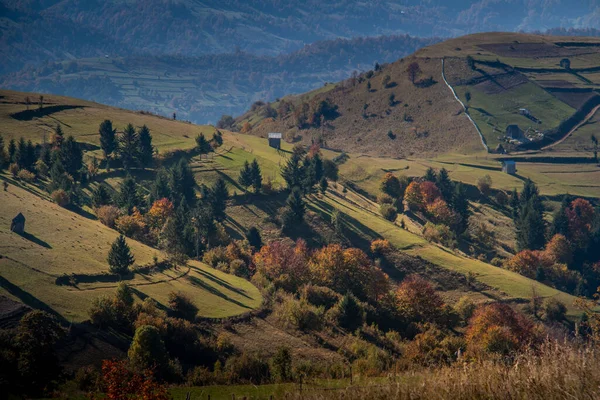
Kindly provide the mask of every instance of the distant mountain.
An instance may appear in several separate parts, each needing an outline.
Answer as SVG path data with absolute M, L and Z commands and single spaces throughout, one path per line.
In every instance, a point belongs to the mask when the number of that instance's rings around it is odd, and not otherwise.
M 452 36 L 481 31 L 543 30 L 550 27 L 581 28 L 600 26 L 600 0 L 453 0 L 375 0 L 371 1 L 341 0 L 126 0 L 0 0 L 0 54 L 3 60 L 0 73 L 15 71 L 27 64 L 48 60 L 60 60 L 101 55 L 120 56 L 135 54 L 177 54 L 189 56 L 233 52 L 237 48 L 254 54 L 273 55 L 292 52 L 314 41 L 363 36 L 406 34 L 421 36 Z
M 175 111 L 180 118 L 203 123 L 217 121 L 222 114 L 237 115 L 246 110 L 254 101 L 261 100 L 271 101 L 286 94 L 303 92 L 322 86 L 327 82 L 339 81 L 350 76 L 353 71 L 372 69 L 374 62 L 390 62 L 407 55 L 423 47 L 441 41 L 435 38 L 416 38 L 405 35 L 323 41 L 308 45 L 295 52 L 278 56 L 259 56 L 240 51 L 236 53 L 188 57 L 169 55 L 158 56 L 98 57 L 45 63 L 38 67 L 28 67 L 18 72 L 6 75 L 0 81 L 0 86 L 11 89 L 58 94 L 76 97 L 135 110 L 146 110 L 169 116 Z

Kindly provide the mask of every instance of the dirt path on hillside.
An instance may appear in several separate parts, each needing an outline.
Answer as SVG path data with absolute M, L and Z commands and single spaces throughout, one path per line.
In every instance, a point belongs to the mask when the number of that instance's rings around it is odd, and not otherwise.
M 545 150 L 550 148 L 561 143 L 571 136 L 572 134 L 582 126 L 588 122 L 595 114 L 599 109 L 600 111 L 600 104 L 590 111 L 590 112 L 582 121 L 573 128 L 561 139 L 553 143 L 541 148 L 541 150 Z

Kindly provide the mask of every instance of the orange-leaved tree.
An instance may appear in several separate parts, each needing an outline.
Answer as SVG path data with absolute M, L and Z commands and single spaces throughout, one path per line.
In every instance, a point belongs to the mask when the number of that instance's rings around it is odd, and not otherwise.
M 154 228 L 162 228 L 166 222 L 168 218 L 172 216 L 174 212 L 174 205 L 170 200 L 166 198 L 161 198 L 163 199 L 156 200 L 146 215 L 147 221 L 148 219 L 148 224 Z
M 442 298 L 436 293 L 434 288 L 429 281 L 417 275 L 410 275 L 403 280 L 396 292 L 396 298 L 399 311 L 410 320 L 415 322 L 434 321 L 440 317 L 443 310 L 444 302 Z
M 521 314 L 512 309 L 509 305 L 501 303 L 484 304 L 478 307 L 470 321 L 465 336 L 469 350 L 474 354 L 479 354 L 482 352 L 500 353 L 505 355 L 515 351 L 521 350 L 534 343 L 538 338 L 538 334 L 533 323 Z
M 131 371 L 127 367 L 127 362 L 124 360 L 118 361 L 108 360 L 104 360 L 102 366 L 102 378 L 105 394 L 102 398 L 113 400 L 165 400 L 170 399 L 166 386 L 158 383 L 153 376 L 152 371 L 146 371 L 142 374 Z
M 298 288 L 303 284 L 308 282 L 310 273 L 308 265 L 309 252 L 305 242 L 299 239 L 294 245 L 288 241 L 275 241 L 263 246 L 259 252 L 254 255 L 254 263 L 257 273 L 261 273 L 268 279 L 276 283 L 279 283 L 289 289 Z

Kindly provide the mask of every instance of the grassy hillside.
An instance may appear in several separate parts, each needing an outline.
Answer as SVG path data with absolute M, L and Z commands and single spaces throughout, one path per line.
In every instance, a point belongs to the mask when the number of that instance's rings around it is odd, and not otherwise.
M 5 138 L 6 144 L 12 138 L 17 139 L 22 136 L 36 143 L 41 143 L 48 139 L 58 123 L 66 135 L 73 135 L 77 141 L 92 145 L 92 149 L 99 150 L 99 141 L 98 128 L 101 122 L 107 119 L 112 120 L 114 127 L 121 132 L 129 122 L 138 127 L 146 124 L 150 129 L 154 144 L 160 152 L 173 149 L 191 148 L 195 145 L 194 138 L 201 133 L 211 137 L 215 130 L 212 126 L 195 125 L 183 122 L 175 121 L 150 114 L 133 112 L 104 105 L 68 97 L 51 95 L 44 95 L 42 111 L 38 110 L 40 94 L 0 90 L 0 119 L 2 123 L 0 127 L 0 134 Z M 31 105 L 26 105 L 26 98 L 30 98 Z
M 0 192 L 2 207 L 0 214 L 0 266 L 2 273 L 0 284 L 1 291 L 35 308 L 47 309 L 70 321 L 78 322 L 87 319 L 87 312 L 93 300 L 100 295 L 113 294 L 118 282 L 94 276 L 108 270 L 106 259 L 111 244 L 119 234 L 85 215 L 81 215 L 64 209 L 49 201 L 34 187 L 10 184 L 8 191 Z M 127 281 L 139 298 L 151 297 L 161 304 L 166 306 L 168 294 L 173 291 L 181 291 L 189 295 L 199 308 L 199 315 L 207 317 L 224 317 L 247 312 L 259 306 L 262 298 L 258 290 L 246 280 L 220 272 L 198 262 L 190 262 L 188 267 L 149 273 L 137 273 Z M 138 265 L 152 264 L 155 256 L 160 260 L 164 257 L 159 251 L 132 240 L 128 240 Z M 26 234 L 21 236 L 9 231 L 11 219 L 20 212 L 26 217 Z M 82 274 L 81 283 L 74 286 L 58 286 L 55 279 L 64 274 Z M 6 175 L 1 175 L 0 180 L 12 182 Z
M 263 137 L 269 132 L 283 132 L 289 140 L 301 140 L 306 143 L 322 139 L 326 146 L 350 152 L 397 157 L 423 156 L 428 157 L 448 152 L 471 154 L 484 150 L 475 127 L 464 114 L 468 113 L 482 134 L 483 140 L 492 152 L 500 144 L 509 151 L 546 147 L 568 135 L 585 138 L 589 133 L 580 131 L 592 117 L 599 98 L 600 42 L 597 38 L 559 37 L 510 33 L 485 33 L 453 39 L 419 50 L 412 56 L 342 82 L 324 91 L 283 98 L 285 106 L 276 118 L 265 118 L 266 113 L 260 108 L 248 112 L 237 119 L 236 128 Z M 508 125 L 517 125 L 525 133 L 521 143 L 510 143 L 505 136 Z M 568 140 L 561 144 L 560 151 L 565 155 L 582 149 Z M 325 100 L 334 111 L 320 119 L 321 113 L 316 107 Z M 419 67 L 413 83 L 407 71 L 411 63 L 417 63 Z M 566 58 L 570 66 L 560 64 Z M 281 111 L 281 102 L 273 105 Z M 453 90 L 461 101 L 454 99 Z

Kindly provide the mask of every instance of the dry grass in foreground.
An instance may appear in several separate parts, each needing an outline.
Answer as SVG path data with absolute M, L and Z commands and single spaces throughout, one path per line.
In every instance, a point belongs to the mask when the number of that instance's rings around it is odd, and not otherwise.
M 352 387 L 341 391 L 311 392 L 305 391 L 294 394 L 291 398 L 298 399 L 412 399 L 445 399 L 449 400 L 462 399 L 594 399 L 600 398 L 600 361 L 598 350 L 590 347 L 575 348 L 570 345 L 557 342 L 547 342 L 535 353 L 531 351 L 520 356 L 513 362 L 508 363 L 489 361 L 460 365 L 424 372 L 411 374 L 397 384 L 362 388 Z

